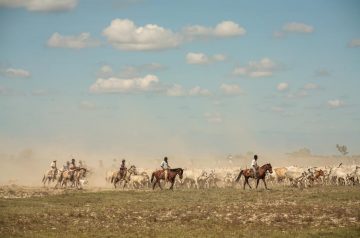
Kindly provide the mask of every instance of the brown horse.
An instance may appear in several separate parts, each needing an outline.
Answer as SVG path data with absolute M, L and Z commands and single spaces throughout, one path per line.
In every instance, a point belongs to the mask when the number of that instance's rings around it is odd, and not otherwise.
M 183 169 L 181 168 L 177 168 L 175 169 L 169 169 L 168 176 L 168 181 L 170 181 L 171 185 L 169 189 L 173 190 L 173 186 L 174 186 L 176 176 L 179 175 L 179 177 L 182 181 L 183 175 Z M 154 172 L 153 171 L 151 178 L 151 183 L 153 183 L 153 184 L 153 191 L 155 187 L 157 183 L 162 191 L 162 188 L 160 184 L 160 180 L 165 180 L 164 173 L 164 171 L 162 170 L 158 170 Z M 154 184 L 153 182 L 154 178 L 156 179 L 155 183 Z
M 270 163 L 269 163 L 262 166 L 258 169 L 258 173 L 256 187 L 257 189 L 260 179 L 262 180 L 264 184 L 266 189 L 268 189 L 265 180 L 266 173 L 268 170 L 271 174 L 273 172 L 272 169 L 272 167 Z M 251 190 L 252 188 L 248 182 L 249 178 L 256 178 L 252 169 L 243 169 L 245 170 L 241 170 L 237 178 L 236 177 L 236 181 L 237 183 L 240 179 L 241 175 L 244 175 L 245 179 L 243 188 L 245 189 L 245 186 L 247 183 Z

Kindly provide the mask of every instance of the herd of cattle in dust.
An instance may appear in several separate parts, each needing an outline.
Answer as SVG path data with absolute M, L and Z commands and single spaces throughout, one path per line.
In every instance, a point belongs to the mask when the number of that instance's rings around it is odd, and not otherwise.
M 339 164 L 335 166 L 313 167 L 306 168 L 293 166 L 272 168 L 272 173 L 268 172 L 266 174 L 265 180 L 269 187 L 278 185 L 305 188 L 315 186 L 329 185 L 342 186 L 350 186 L 359 185 L 360 177 L 360 166 Z M 241 185 L 245 189 L 245 183 L 244 178 L 239 178 L 240 168 L 221 168 L 217 169 L 184 169 L 182 176 L 175 176 L 174 189 L 196 189 L 219 188 L 235 187 Z M 153 181 L 151 181 L 151 177 L 154 171 L 153 169 L 138 168 L 133 165 L 128 168 L 125 178 L 121 180 L 114 179 L 119 175 L 119 170 L 111 170 L 107 171 L 103 178 L 105 179 L 106 183 L 110 184 L 116 188 L 119 187 L 125 189 L 149 189 L 153 187 Z M 91 169 L 79 168 L 72 177 L 65 171 L 57 170 L 54 177 L 50 170 L 44 175 L 43 180 L 44 186 L 55 186 L 55 188 L 76 188 L 80 189 L 86 186 L 90 185 L 91 178 L 94 174 Z M 162 181 L 163 186 L 167 187 L 166 183 Z

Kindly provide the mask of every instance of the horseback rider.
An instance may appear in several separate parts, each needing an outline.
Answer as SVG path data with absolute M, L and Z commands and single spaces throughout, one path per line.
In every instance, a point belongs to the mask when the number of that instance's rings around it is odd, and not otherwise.
M 51 164 L 51 169 L 53 178 L 55 178 L 57 172 L 57 168 L 56 163 L 58 161 L 54 160 Z
M 68 168 L 69 172 L 70 170 L 71 175 L 70 180 L 73 181 L 74 177 L 75 171 L 77 168 L 76 163 L 74 158 L 72 158 L 71 162 Z
M 259 176 L 257 175 L 258 167 L 257 162 L 258 156 L 256 155 L 255 154 L 251 164 L 251 167 L 254 173 L 254 177 L 255 179 Z
M 161 164 L 162 165 L 160 165 L 162 169 L 163 169 L 165 182 L 169 181 L 168 180 L 168 172 L 170 168 L 170 166 L 168 164 L 168 158 L 166 157 L 164 157 L 164 159 Z
M 63 170 L 65 171 L 69 170 L 70 164 L 69 160 L 68 162 L 67 160 L 66 164 L 63 165 Z
M 126 175 L 127 169 L 125 163 L 126 162 L 125 159 L 123 159 L 120 167 L 119 172 L 120 178 L 122 178 Z

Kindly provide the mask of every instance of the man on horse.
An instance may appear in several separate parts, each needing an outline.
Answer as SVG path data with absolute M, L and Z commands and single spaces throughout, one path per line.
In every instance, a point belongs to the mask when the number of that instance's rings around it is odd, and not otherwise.
M 123 159 L 119 170 L 120 179 L 121 179 L 126 175 L 127 169 L 125 163 L 126 162 L 125 159 Z
M 254 175 L 255 180 L 258 176 L 257 173 L 259 165 L 258 167 L 257 162 L 258 156 L 256 155 L 254 155 L 254 157 L 252 161 L 251 166 L 252 169 L 254 174 Z
M 51 168 L 53 180 L 54 180 L 57 172 L 57 168 L 56 163 L 58 161 L 54 160 L 51 164 Z
M 170 166 L 168 164 L 168 158 L 166 157 L 164 157 L 164 160 L 162 162 L 160 166 L 162 169 L 164 173 L 164 179 L 166 183 L 168 180 L 168 172 L 170 168 Z
M 67 160 L 66 164 L 63 165 L 63 170 L 65 171 L 69 170 L 70 164 L 69 160 L 68 162 Z
M 68 169 L 69 169 L 70 173 L 71 173 L 71 177 L 70 180 L 73 181 L 75 172 L 78 168 L 76 165 L 75 159 L 73 157 L 71 161 L 71 162 Z

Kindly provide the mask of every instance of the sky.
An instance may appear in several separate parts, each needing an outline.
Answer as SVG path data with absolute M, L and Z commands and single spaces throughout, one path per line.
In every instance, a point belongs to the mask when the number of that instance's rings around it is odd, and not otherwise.
M 337 154 L 335 144 L 347 144 L 350 154 L 360 153 L 360 39 L 360 1 L 214 1 L 86 0 L 0 0 L 0 151 L 10 153 L 27 148 L 50 151 L 62 151 L 66 154 L 82 153 L 113 154 L 124 156 L 161 157 L 165 155 L 194 156 L 241 154 L 251 151 L 261 154 L 290 152 L 307 146 L 314 154 Z

